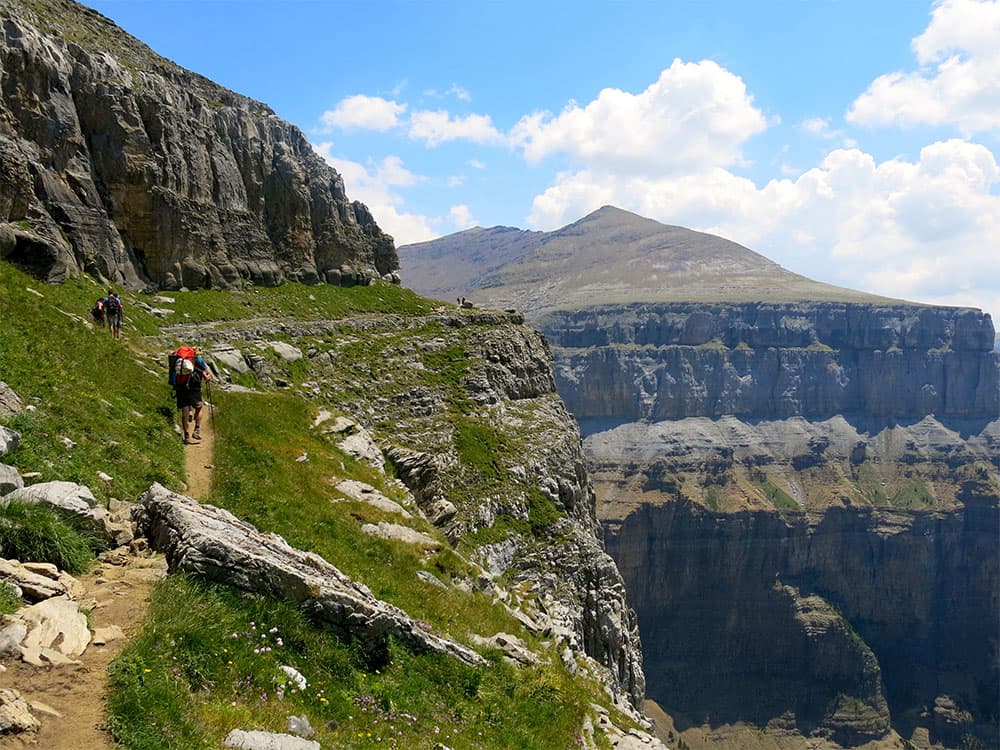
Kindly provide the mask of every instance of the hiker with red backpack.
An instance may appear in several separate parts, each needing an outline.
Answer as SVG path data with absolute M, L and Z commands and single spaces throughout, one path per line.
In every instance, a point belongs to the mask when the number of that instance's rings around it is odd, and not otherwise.
M 169 382 L 175 391 L 177 408 L 181 410 L 184 439 L 184 444 L 192 444 L 201 440 L 200 428 L 203 405 L 202 390 L 202 383 L 211 380 L 211 372 L 203 357 L 192 347 L 182 346 L 168 356 L 169 374 Z M 189 427 L 193 421 L 194 427 L 193 433 L 189 434 Z

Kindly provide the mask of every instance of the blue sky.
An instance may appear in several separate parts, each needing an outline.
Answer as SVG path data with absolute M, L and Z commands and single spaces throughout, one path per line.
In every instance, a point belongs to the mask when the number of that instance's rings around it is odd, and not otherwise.
M 404 245 L 479 224 L 552 230 L 608 203 L 669 223 L 722 234 L 812 278 L 907 299 L 976 306 L 1000 315 L 1000 19 L 1000 0 L 744 2 L 321 2 L 91 0 L 87 3 L 173 61 L 267 104 L 304 131 L 316 149 L 344 174 L 349 195 L 367 203 L 382 226 Z

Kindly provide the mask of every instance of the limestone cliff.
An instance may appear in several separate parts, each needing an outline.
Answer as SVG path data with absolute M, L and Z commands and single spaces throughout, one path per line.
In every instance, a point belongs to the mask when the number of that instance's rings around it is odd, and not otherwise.
M 0 256 L 53 281 L 83 272 L 132 287 L 235 287 L 245 280 L 270 286 L 287 279 L 309 283 L 365 280 L 392 272 L 398 265 L 392 238 L 382 232 L 365 206 L 347 199 L 343 179 L 313 151 L 302 132 L 277 117 L 267 106 L 227 90 L 160 57 L 99 14 L 69 0 L 1 0 L 0 17 Z
M 975 417 L 1000 414 L 1000 359 L 992 346 L 994 331 L 990 316 L 974 309 L 830 302 L 721 304 L 668 303 L 590 308 L 580 311 L 551 313 L 536 321 L 556 349 L 560 390 L 572 412 L 580 419 L 597 418 L 652 421 L 730 415 L 751 419 L 771 419 L 795 416 L 823 418 L 838 414 L 863 414 L 872 417 L 905 419 L 934 413 L 940 417 Z

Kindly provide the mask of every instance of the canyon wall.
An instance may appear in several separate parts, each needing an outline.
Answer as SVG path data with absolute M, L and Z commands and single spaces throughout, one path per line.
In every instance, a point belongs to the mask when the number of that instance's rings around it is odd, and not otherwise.
M 622 572 L 642 633 L 648 695 L 670 713 L 677 728 L 716 728 L 744 723 L 855 746 L 898 732 L 904 738 L 951 747 L 998 746 L 998 654 L 1000 650 L 1000 481 L 1000 376 L 991 319 L 977 310 L 921 306 L 812 302 L 783 304 L 667 303 L 601 307 L 551 313 L 538 321 L 553 346 L 559 392 L 582 425 L 608 548 Z
M 342 178 L 316 154 L 300 130 L 279 118 L 265 105 L 225 89 L 160 57 L 96 12 L 67 0 L 26 3 L 2 0 L 0 10 L 0 256 L 52 281 L 83 273 L 132 287 L 237 287 L 245 280 L 268 286 L 284 281 L 353 283 L 392 273 L 398 264 L 392 238 L 382 232 L 365 205 L 348 200 Z

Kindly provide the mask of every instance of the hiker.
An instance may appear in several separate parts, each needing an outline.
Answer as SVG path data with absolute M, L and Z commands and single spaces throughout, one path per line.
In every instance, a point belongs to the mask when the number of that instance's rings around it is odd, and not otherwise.
M 106 318 L 105 313 L 104 298 L 99 298 L 95 303 L 91 310 L 91 314 L 95 324 L 101 327 L 104 327 Z
M 120 331 L 123 319 L 123 304 L 121 298 L 112 289 L 108 289 L 108 297 L 103 298 L 104 307 L 109 329 L 113 338 L 117 339 L 120 338 Z
M 177 408 L 181 411 L 184 439 L 184 444 L 191 444 L 201 440 L 200 429 L 203 406 L 202 383 L 211 380 L 211 373 L 204 359 L 193 347 L 180 347 L 168 357 L 170 372 L 169 381 L 175 391 Z M 190 426 L 193 421 L 193 433 L 189 433 Z

